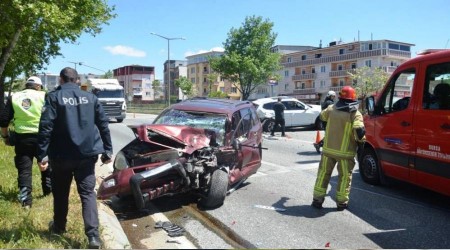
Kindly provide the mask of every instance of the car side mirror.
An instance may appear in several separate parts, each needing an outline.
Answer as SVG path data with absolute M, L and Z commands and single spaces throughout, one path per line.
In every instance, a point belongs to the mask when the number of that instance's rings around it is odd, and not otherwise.
M 375 107 L 375 103 L 374 96 L 371 96 L 366 98 L 366 110 L 369 115 L 373 115 L 374 113 Z

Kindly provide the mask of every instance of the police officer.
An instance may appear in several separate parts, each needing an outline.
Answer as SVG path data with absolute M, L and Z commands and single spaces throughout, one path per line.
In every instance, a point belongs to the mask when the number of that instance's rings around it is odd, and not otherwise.
M 282 126 L 281 127 L 281 131 L 282 135 L 280 136 L 284 137 L 285 135 L 285 124 L 284 111 L 286 108 L 282 102 L 281 103 L 282 99 L 281 97 L 278 97 L 277 102 L 273 105 L 273 109 L 275 114 L 275 123 L 271 131 L 271 136 L 274 136 L 275 131 L 278 125 Z
M 2 112 L 0 119 L 1 135 L 7 145 L 11 145 L 12 141 L 8 134 L 8 126 L 12 120 L 14 124 L 15 138 L 15 154 L 14 159 L 18 174 L 19 200 L 24 208 L 30 208 L 32 205 L 32 171 L 33 159 L 36 155 L 37 141 L 39 121 L 41 116 L 41 111 L 44 104 L 45 96 L 45 92 L 41 91 L 42 83 L 40 78 L 33 76 L 26 81 L 25 90 L 15 93 L 8 99 L 6 107 Z M 50 177 L 51 169 L 49 168 L 41 172 L 41 184 L 44 196 L 51 194 L 51 182 Z
M 53 191 L 54 201 L 53 205 L 54 209 L 53 221 L 51 221 L 49 226 L 52 233 L 60 234 L 65 232 L 66 228 L 68 209 L 68 198 L 73 177 L 76 182 L 78 191 L 82 204 L 82 213 L 85 229 L 85 233 L 88 238 L 90 248 L 100 248 L 99 227 L 98 213 L 94 189 L 96 181 L 95 176 L 95 164 L 98 159 L 98 155 L 102 154 L 101 159 L 103 163 L 111 163 L 112 147 L 110 133 L 108 126 L 108 120 L 101 105 L 96 96 L 91 93 L 81 90 L 77 82 L 78 75 L 75 69 L 66 66 L 60 73 L 60 84 L 55 91 L 48 93 L 39 126 L 38 147 L 38 164 L 42 170 L 46 169 L 48 163 L 44 159 L 47 154 L 52 167 L 52 183 L 54 187 Z
M 337 210 L 342 211 L 348 207 L 352 173 L 355 163 L 355 157 L 358 144 L 365 142 L 365 132 L 362 114 L 358 110 L 358 104 L 355 90 L 349 86 L 344 86 L 339 93 L 339 101 L 334 105 L 330 106 L 321 112 L 320 116 L 321 120 L 327 122 L 327 129 L 324 140 L 323 150 L 314 188 L 312 206 L 320 209 L 324 200 L 329 182 L 334 168 L 337 162 L 338 178 L 336 196 Z
M 328 91 L 327 95 L 324 101 L 321 106 L 322 111 L 323 110 L 327 108 L 330 105 L 334 104 L 334 100 L 336 96 L 336 95 L 335 91 L 329 90 L 331 91 Z M 323 147 L 323 139 L 318 143 L 314 143 L 314 147 L 316 148 L 317 153 L 321 154 L 320 153 L 320 148 Z M 326 122 L 323 122 L 324 131 L 326 128 Z

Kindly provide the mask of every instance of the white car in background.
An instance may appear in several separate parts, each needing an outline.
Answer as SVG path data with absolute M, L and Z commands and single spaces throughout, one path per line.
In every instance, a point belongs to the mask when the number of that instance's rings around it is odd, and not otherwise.
M 284 112 L 285 120 L 285 127 L 287 128 L 291 127 L 308 126 L 312 126 L 319 130 L 323 129 L 322 123 L 319 117 L 321 110 L 321 105 L 314 105 L 306 104 L 302 102 L 295 98 L 289 97 L 282 97 L 282 102 L 286 108 Z M 263 130 L 266 132 L 270 132 L 275 124 L 273 106 L 277 101 L 278 97 L 271 97 L 267 98 L 263 98 L 252 101 L 256 107 L 258 116 L 263 124 Z

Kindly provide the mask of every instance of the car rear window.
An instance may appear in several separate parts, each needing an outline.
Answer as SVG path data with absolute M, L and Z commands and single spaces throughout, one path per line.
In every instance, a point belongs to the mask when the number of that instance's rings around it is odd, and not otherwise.
M 273 108 L 274 103 L 267 103 L 263 105 L 263 108 L 266 109 L 272 110 Z

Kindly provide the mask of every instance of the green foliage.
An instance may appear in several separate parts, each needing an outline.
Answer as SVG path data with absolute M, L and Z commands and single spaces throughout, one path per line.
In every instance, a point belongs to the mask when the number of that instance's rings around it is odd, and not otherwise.
M 114 7 L 108 6 L 105 0 L 74 0 L 70 1 L 62 0 L 47 0 L 43 1 L 27 0 L 2 0 L 0 3 L 0 84 L 3 84 L 5 77 L 14 78 L 23 73 L 29 75 L 43 68 L 43 65 L 48 64 L 50 58 L 60 55 L 60 42 L 73 43 L 84 33 L 95 35 L 101 32 L 102 25 L 107 24 L 110 19 L 115 17 L 114 11 Z
M 208 95 L 208 97 L 213 98 L 228 98 L 228 94 L 225 93 L 220 91 L 216 91 L 214 92 L 210 92 Z
M 103 76 L 103 78 L 110 79 L 114 78 L 113 77 L 113 72 L 110 70 L 108 70 Z
M 162 92 L 161 85 L 161 84 L 160 80 L 154 80 L 152 83 L 152 87 L 154 91 L 154 94 L 156 100 L 156 96 Z
M 237 89 L 241 92 L 243 100 L 247 100 L 250 95 L 259 85 L 266 84 L 270 79 L 277 78 L 276 73 L 281 67 L 279 62 L 281 57 L 280 53 L 274 53 L 269 50 L 275 45 L 276 33 L 272 33 L 273 23 L 268 20 L 265 20 L 261 17 L 252 16 L 246 18 L 241 27 L 237 29 L 233 28 L 229 31 L 227 40 L 224 44 L 224 54 L 220 57 L 212 57 L 208 59 L 213 70 L 221 74 L 224 79 L 227 79 L 236 84 Z
M 353 85 L 359 97 L 363 99 L 369 95 L 381 89 L 389 78 L 389 74 L 381 68 L 372 68 L 365 66 L 366 67 L 357 68 L 355 73 L 348 73 L 353 80 L 356 80 L 356 84 Z
M 18 201 L 17 170 L 14 165 L 14 147 L 6 146 L 0 141 L 0 223 L 1 227 L 0 234 L 0 249 L 9 249 L 13 248 L 24 249 L 38 249 L 87 248 L 87 241 L 84 232 L 84 227 L 81 215 L 81 204 L 74 182 L 71 188 L 71 194 L 69 198 L 69 211 L 67 228 L 67 232 L 61 236 L 50 234 L 48 231 L 48 222 L 52 220 L 53 212 L 52 201 L 52 196 L 42 197 L 42 190 L 40 184 L 40 174 L 37 164 L 33 165 L 33 207 L 29 210 L 23 209 Z
M 179 77 L 181 78 L 176 79 L 174 83 L 175 85 L 176 86 L 182 90 L 183 94 L 188 96 L 190 97 L 192 96 L 194 92 L 193 83 L 190 81 L 189 81 L 187 77 L 183 76 Z

